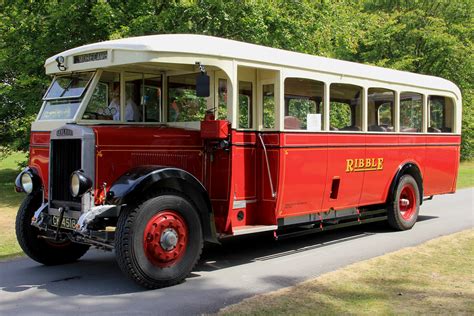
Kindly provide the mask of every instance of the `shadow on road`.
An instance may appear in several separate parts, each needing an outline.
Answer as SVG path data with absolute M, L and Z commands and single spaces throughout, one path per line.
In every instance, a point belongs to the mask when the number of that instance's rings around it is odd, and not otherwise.
M 92 251 L 77 263 L 49 267 L 40 265 L 28 259 L 23 259 L 0 263 L 0 272 L 2 276 L 0 283 L 0 292 L 22 292 L 34 288 L 44 290 L 59 296 L 76 296 L 80 295 L 97 296 L 123 294 L 140 292 L 144 290 L 125 277 L 118 268 L 112 253 L 105 253 L 97 251 Z M 393 232 L 385 223 L 375 223 L 338 230 L 275 241 L 272 234 L 249 235 L 223 241 L 221 245 L 211 245 L 205 248 L 200 261 L 189 278 L 201 278 L 200 272 L 206 272 L 218 270 L 258 261 L 263 261 L 307 251 L 337 243 L 342 243 L 376 234 Z M 435 219 L 435 216 L 420 216 L 420 221 Z M 293 281 L 282 278 L 273 282 L 282 282 L 289 285 Z

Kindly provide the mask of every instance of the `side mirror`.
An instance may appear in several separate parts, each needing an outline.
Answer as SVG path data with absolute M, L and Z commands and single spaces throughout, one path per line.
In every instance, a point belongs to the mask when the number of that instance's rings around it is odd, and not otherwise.
M 205 73 L 204 72 L 200 72 L 197 76 L 196 81 L 196 95 L 199 97 L 209 97 L 210 95 L 210 77 Z

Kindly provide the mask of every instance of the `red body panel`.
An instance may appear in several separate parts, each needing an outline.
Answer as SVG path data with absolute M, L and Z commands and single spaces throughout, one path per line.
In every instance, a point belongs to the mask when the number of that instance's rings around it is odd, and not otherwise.
M 37 170 L 42 180 L 44 187 L 45 194 L 45 198 L 49 197 L 48 196 L 48 188 L 49 171 L 48 173 L 49 165 L 49 158 L 50 136 L 50 132 L 31 132 L 30 139 L 30 154 L 29 165 Z
M 283 146 L 281 154 L 282 166 L 280 173 L 282 181 L 279 186 L 279 200 L 277 212 L 278 217 L 293 216 L 307 213 L 309 209 L 315 212 L 321 210 L 323 201 L 326 184 L 328 155 L 327 141 L 328 139 L 328 134 L 312 134 L 288 133 L 282 135 L 283 140 L 282 144 Z
M 131 168 L 142 165 L 157 165 L 178 167 L 189 172 L 202 182 L 204 182 L 204 157 L 203 142 L 200 137 L 199 131 L 192 131 L 181 129 L 137 126 L 137 127 L 123 126 L 119 127 L 107 126 L 92 127 L 96 135 L 96 189 L 101 189 L 104 182 L 109 186 Z
M 133 167 L 152 164 L 177 167 L 188 171 L 204 184 L 208 191 L 213 206 L 216 228 L 219 233 L 231 233 L 233 227 L 249 225 L 275 225 L 278 218 L 302 215 L 335 209 L 385 203 L 390 185 L 399 167 L 408 162 L 416 164 L 421 170 L 425 196 L 454 192 L 459 158 L 460 135 L 420 135 L 361 133 L 318 133 L 262 132 L 261 136 L 267 149 L 269 167 L 266 161 L 263 146 L 256 131 L 231 131 L 229 150 L 219 149 L 203 140 L 199 131 L 162 127 L 136 126 L 91 126 L 96 136 L 95 166 L 96 170 L 96 193 L 101 193 L 103 182 L 109 187 L 119 177 Z M 48 184 L 49 132 L 31 132 L 30 165 L 37 169 L 47 190 Z M 276 197 L 272 196 L 271 183 L 276 191 Z M 96 204 L 100 194 L 96 194 Z M 347 160 L 356 161 L 351 164 Z
M 302 215 L 335 209 L 340 209 L 385 203 L 390 186 L 399 168 L 408 162 L 416 164 L 420 169 L 423 182 L 425 196 L 454 192 L 459 158 L 460 137 L 444 135 L 408 134 L 343 133 L 263 133 L 263 139 L 267 148 L 274 185 L 277 189 L 277 199 L 271 199 L 270 187 L 262 147 L 255 132 L 232 132 L 232 185 L 234 194 L 230 200 L 256 200 L 255 203 L 248 203 L 243 207 L 235 208 L 231 211 L 227 229 L 231 226 L 267 224 L 275 223 L 276 218 Z M 347 159 L 363 160 L 369 170 L 358 172 L 347 172 Z M 338 180 L 339 184 L 337 198 L 331 197 L 334 179 Z M 239 211 L 245 211 L 247 220 L 239 222 L 236 218 Z M 269 135 L 279 135 L 280 144 L 276 142 L 275 137 L 269 139 Z
M 207 120 L 205 121 L 201 121 L 201 137 L 204 139 L 225 139 L 228 137 L 229 131 L 229 122 L 225 120 Z

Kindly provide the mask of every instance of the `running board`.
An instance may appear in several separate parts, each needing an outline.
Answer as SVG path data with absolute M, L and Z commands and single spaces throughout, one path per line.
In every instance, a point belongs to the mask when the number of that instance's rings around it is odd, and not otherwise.
M 361 219 L 353 221 L 337 224 L 323 225 L 323 223 L 319 223 L 320 225 L 316 227 L 303 230 L 286 233 L 281 234 L 275 233 L 275 240 L 279 240 L 287 238 L 301 236 L 309 234 L 312 234 L 320 232 L 332 230 L 340 228 L 358 225 L 368 223 L 383 221 L 387 220 L 387 216 L 380 216 L 382 217 L 377 217 L 365 219 Z
M 250 234 L 263 232 L 270 231 L 275 231 L 279 228 L 278 227 L 277 225 L 245 225 L 247 226 L 242 226 L 234 227 L 233 230 L 233 234 L 229 235 L 221 235 L 220 238 L 230 237 L 235 236 Z

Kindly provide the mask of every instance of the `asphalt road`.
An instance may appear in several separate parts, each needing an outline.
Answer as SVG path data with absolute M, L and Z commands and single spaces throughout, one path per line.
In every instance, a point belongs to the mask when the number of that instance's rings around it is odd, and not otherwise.
M 151 291 L 145 291 L 122 276 L 112 254 L 92 250 L 80 262 L 57 267 L 44 267 L 29 259 L 21 259 L 0 263 L 0 315 L 7 315 L 82 315 L 90 313 L 99 314 L 127 315 L 132 313 L 143 315 L 190 315 L 215 312 L 223 307 L 259 293 L 267 292 L 291 285 L 352 263 L 418 244 L 431 239 L 473 227 L 474 207 L 473 203 L 474 189 L 464 189 L 453 195 L 438 196 L 424 203 L 421 209 L 419 221 L 411 231 L 393 232 L 380 223 L 364 225 L 345 229 L 278 241 L 274 241 L 269 235 L 249 236 L 235 240 L 227 241 L 224 245 L 206 250 L 199 265 L 185 282 L 173 287 Z

